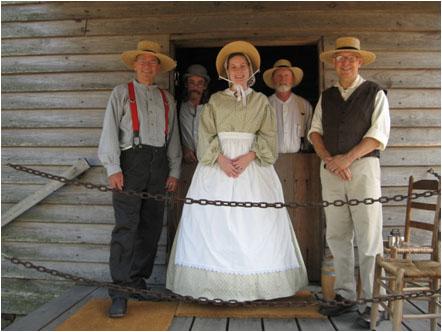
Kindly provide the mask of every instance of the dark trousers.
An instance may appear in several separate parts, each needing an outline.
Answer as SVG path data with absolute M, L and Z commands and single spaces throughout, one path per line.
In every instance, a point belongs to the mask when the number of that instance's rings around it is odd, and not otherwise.
M 113 282 L 118 285 L 139 288 L 145 288 L 144 278 L 149 278 L 152 272 L 157 249 L 157 245 L 162 229 L 164 202 L 151 199 L 144 199 L 119 193 L 113 193 L 113 204 L 115 216 L 115 226 L 112 232 L 110 248 L 110 271 Z M 148 192 L 154 194 L 163 194 L 165 190 L 165 183 L 169 172 L 165 147 L 160 148 L 148 146 L 138 150 L 130 149 L 121 152 L 120 163 L 124 178 L 124 191 Z M 109 294 L 112 298 L 117 297 L 128 297 L 127 293 L 109 290 Z

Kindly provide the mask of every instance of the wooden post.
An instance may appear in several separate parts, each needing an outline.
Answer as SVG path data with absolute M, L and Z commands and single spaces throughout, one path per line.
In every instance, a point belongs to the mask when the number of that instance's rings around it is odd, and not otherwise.
M 65 183 L 60 182 L 53 180 L 46 185 L 42 188 L 19 202 L 6 211 L 4 215 L 2 215 L 1 227 L 3 227 L 12 221 L 24 212 L 39 202 L 64 185 Z M 68 169 L 60 176 L 72 179 L 83 173 L 83 172 L 91 167 L 85 159 L 79 159 Z

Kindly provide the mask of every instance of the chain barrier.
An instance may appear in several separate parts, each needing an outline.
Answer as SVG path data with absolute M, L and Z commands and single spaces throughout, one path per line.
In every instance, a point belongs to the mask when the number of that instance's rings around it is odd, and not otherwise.
M 232 207 L 255 208 L 309 208 L 327 207 L 331 206 L 340 207 L 346 205 L 353 206 L 361 204 L 370 205 L 377 203 L 385 204 L 392 201 L 399 202 L 407 199 L 410 196 L 398 194 L 393 196 L 381 196 L 377 198 L 351 199 L 343 200 L 338 199 L 332 202 L 326 201 L 298 203 L 300 202 L 276 202 L 272 203 L 264 202 L 249 202 L 201 199 L 195 199 L 187 197 L 183 198 L 174 197 L 173 195 L 163 194 L 152 194 L 147 192 L 125 191 L 118 190 L 105 185 L 100 185 L 89 182 L 82 182 L 75 179 L 71 179 L 37 170 L 20 165 L 12 164 L 8 163 L 7 166 L 11 167 L 18 171 L 22 171 L 34 175 L 72 185 L 85 187 L 87 189 L 95 189 L 104 192 L 116 192 L 130 196 L 135 196 L 144 199 L 153 199 L 157 201 L 167 201 L 170 205 L 173 201 L 188 204 L 194 204 Z M 430 197 L 440 193 L 440 189 L 426 191 L 419 193 L 412 193 L 410 198 L 415 199 L 423 197 Z M 440 175 L 430 168 L 427 172 L 435 176 L 440 180 Z
M 320 292 L 311 292 L 316 300 L 300 301 L 287 299 L 246 301 L 214 299 L 203 297 L 194 298 L 190 296 L 184 296 L 171 292 L 161 292 L 122 286 L 108 282 L 104 282 L 77 276 L 41 266 L 1 253 L 4 258 L 17 265 L 22 265 L 26 268 L 31 269 L 78 283 L 111 289 L 151 299 L 167 301 L 177 301 L 188 303 L 208 304 L 217 305 L 255 307 L 260 306 L 279 307 L 283 306 L 302 307 L 320 304 L 324 306 L 331 306 L 376 303 L 383 302 L 387 300 L 400 300 L 434 296 L 440 296 L 440 288 L 436 290 L 429 290 L 399 294 L 380 296 L 372 298 L 361 298 L 354 301 L 349 300 L 339 301 L 326 301 L 320 298 Z M 291 202 L 287 203 L 281 202 L 270 203 L 264 202 L 244 202 L 186 198 L 178 198 L 161 194 L 152 194 L 145 192 L 121 191 L 105 185 L 99 185 L 89 182 L 83 182 L 29 168 L 21 165 L 6 164 L 16 170 L 64 183 L 98 190 L 102 192 L 118 192 L 126 195 L 138 197 L 142 199 L 152 199 L 169 203 L 173 201 L 188 204 L 193 204 L 250 208 L 254 207 L 263 208 L 310 208 L 347 205 L 352 206 L 360 204 L 370 205 L 378 202 L 383 204 L 392 201 L 398 202 L 407 199 L 409 195 L 395 195 L 391 197 L 383 196 L 376 199 L 372 198 L 359 199 L 336 200 L 332 202 L 325 201 L 306 203 Z M 435 191 L 427 191 L 420 193 L 413 193 L 410 197 L 414 199 L 422 197 L 429 197 L 439 194 L 440 190 Z M 435 176 L 440 182 L 440 175 L 430 168 L 427 172 Z
M 18 258 L 9 256 L 3 253 L 2 256 L 6 259 L 17 265 L 22 265 L 26 268 L 35 270 L 39 272 L 48 274 L 78 283 L 110 289 L 126 293 L 144 296 L 147 300 L 168 301 L 175 301 L 187 303 L 207 304 L 219 306 L 240 307 L 302 307 L 320 305 L 328 307 L 335 307 L 339 305 L 361 305 L 369 303 L 378 303 L 387 301 L 392 301 L 410 299 L 415 299 L 423 297 L 440 297 L 440 287 L 436 290 L 428 290 L 409 292 L 402 294 L 385 295 L 371 298 L 360 298 L 356 300 L 330 301 L 326 301 L 320 298 L 320 292 L 311 292 L 312 295 L 311 300 L 302 301 L 285 298 L 281 299 L 269 300 L 241 301 L 235 300 L 209 299 L 206 297 L 200 297 L 196 298 L 189 296 L 184 296 L 168 291 L 167 293 L 163 292 L 122 286 L 108 282 L 103 282 L 66 273 L 40 266 L 28 261 L 24 261 Z

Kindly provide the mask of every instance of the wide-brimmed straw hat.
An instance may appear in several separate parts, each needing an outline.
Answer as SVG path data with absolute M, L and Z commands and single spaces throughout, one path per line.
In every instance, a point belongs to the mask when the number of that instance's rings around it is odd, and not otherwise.
M 152 41 L 146 40 L 142 40 L 138 42 L 137 49 L 128 51 L 122 53 L 121 57 L 123 61 L 130 69 L 134 69 L 134 63 L 138 55 L 145 54 L 151 54 L 158 58 L 160 62 L 161 67 L 160 72 L 167 72 L 173 70 L 176 66 L 176 61 L 164 54 L 160 53 L 161 47 L 158 43 Z
M 277 70 L 281 68 L 286 68 L 292 71 L 292 72 L 294 76 L 294 80 L 292 86 L 297 86 L 302 80 L 303 76 L 303 72 L 301 68 L 297 67 L 293 67 L 290 61 L 286 59 L 280 59 L 274 63 L 273 68 L 271 68 L 265 71 L 263 75 L 263 79 L 266 85 L 274 90 L 275 88 L 272 77 L 273 77 L 273 73 Z
M 248 56 L 248 57 L 252 63 L 253 71 L 259 70 L 260 64 L 260 56 L 258 51 L 251 43 L 244 41 L 235 41 L 225 45 L 220 51 L 217 56 L 216 61 L 216 67 L 217 71 L 220 76 L 227 76 L 224 68 L 224 64 L 228 56 L 233 53 L 242 53 Z
M 341 37 L 336 40 L 335 45 L 335 49 L 324 52 L 320 54 L 320 60 L 329 64 L 333 64 L 333 58 L 336 53 L 341 52 L 353 52 L 359 54 L 363 60 L 363 64 L 369 64 L 375 61 L 376 56 L 373 52 L 362 50 L 360 48 L 360 39 L 353 37 Z

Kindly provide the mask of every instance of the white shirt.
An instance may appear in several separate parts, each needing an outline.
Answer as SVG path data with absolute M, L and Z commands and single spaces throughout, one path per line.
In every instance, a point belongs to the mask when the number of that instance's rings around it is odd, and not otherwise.
M 381 89 L 375 96 L 374 111 L 371 120 L 371 126 L 363 138 L 369 137 L 375 139 L 380 142 L 379 150 L 384 151 L 388 141 L 390 130 L 390 120 L 388 100 L 384 92 Z M 322 94 L 316 106 L 312 121 L 311 127 L 308 133 L 309 141 L 311 132 L 317 132 L 321 135 L 323 135 L 322 119 Z M 334 86 L 338 88 L 344 100 L 347 100 L 351 95 L 365 80 L 359 74 L 358 76 L 349 88 L 345 89 L 337 82 Z
M 304 138 L 309 128 L 312 117 L 312 107 L 307 100 L 293 93 L 290 96 L 285 102 L 281 100 L 274 94 L 269 97 L 270 104 L 275 108 L 276 112 L 278 135 L 278 149 L 279 153 L 295 153 L 299 151 L 301 146 L 301 138 Z
M 195 152 L 197 148 L 198 142 L 198 133 L 199 119 L 204 105 L 199 105 L 196 107 L 189 101 L 182 103 L 179 113 L 180 124 L 182 143 L 185 147 Z

